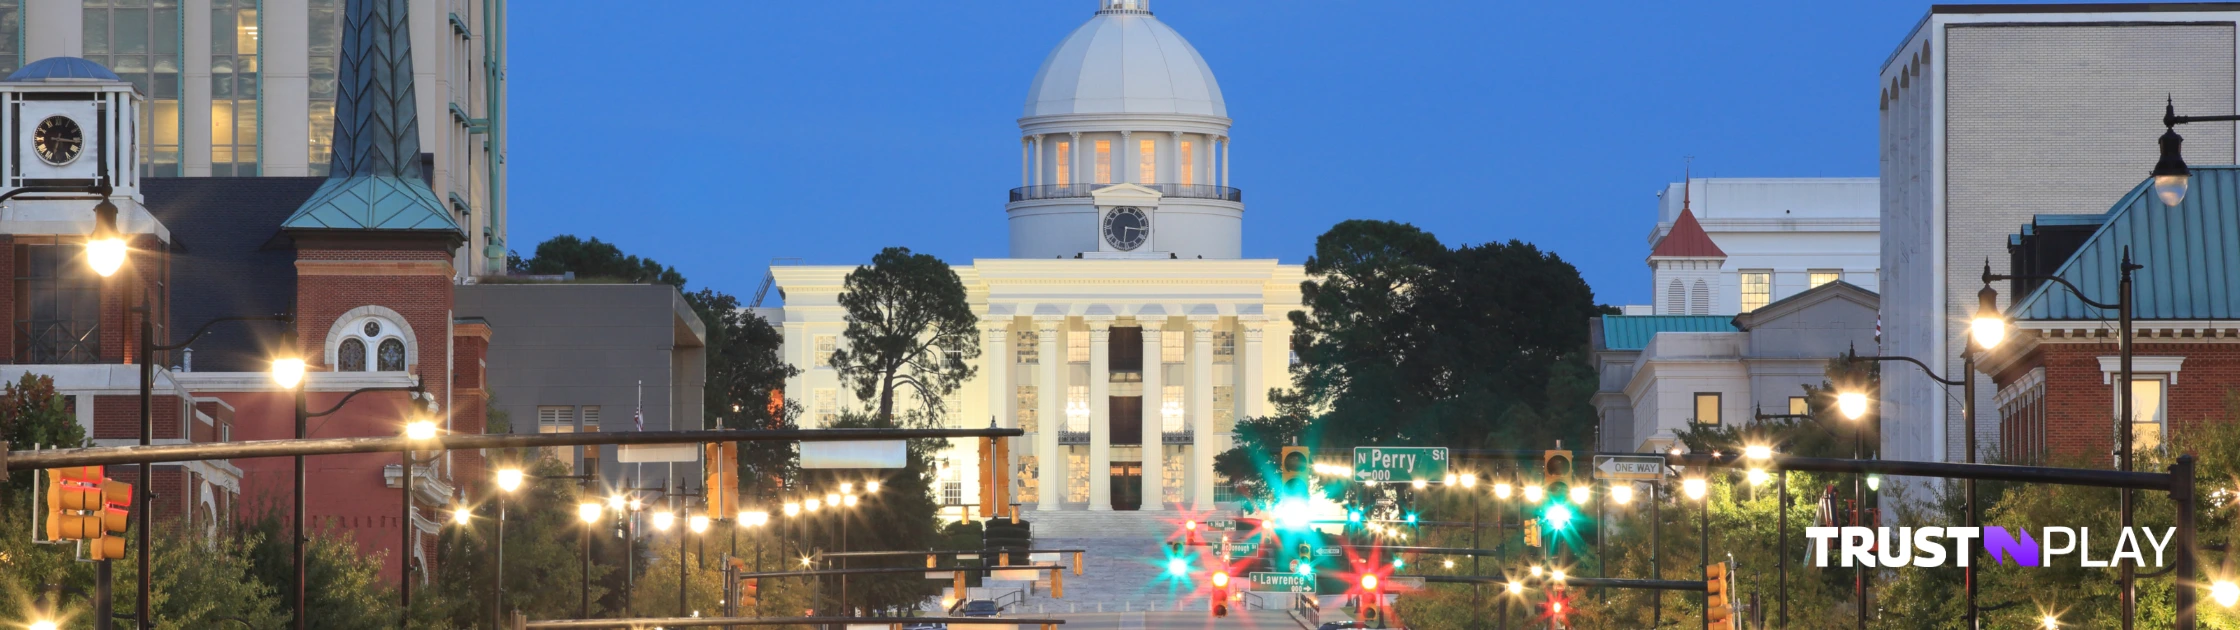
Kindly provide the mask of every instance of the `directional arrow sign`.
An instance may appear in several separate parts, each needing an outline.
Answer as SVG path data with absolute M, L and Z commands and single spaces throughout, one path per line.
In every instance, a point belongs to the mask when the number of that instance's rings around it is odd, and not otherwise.
M 1605 480 L 1657 481 L 1663 478 L 1665 470 L 1663 457 L 1651 455 L 1595 455 L 1594 460 L 1594 478 Z

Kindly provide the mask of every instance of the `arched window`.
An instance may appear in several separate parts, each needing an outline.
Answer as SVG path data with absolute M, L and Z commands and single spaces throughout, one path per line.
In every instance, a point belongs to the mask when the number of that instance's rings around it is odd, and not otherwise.
M 1694 284 L 1690 295 L 1689 314 L 1696 315 L 1705 315 L 1710 314 L 1708 285 L 1703 280 L 1697 280 Z
M 1678 315 L 1686 313 L 1685 294 L 1683 286 L 1680 280 L 1674 279 L 1669 284 L 1667 295 L 1667 303 L 1666 314 Z
M 343 372 L 357 372 L 366 370 L 366 353 L 367 349 L 363 340 L 355 338 L 351 338 L 343 341 L 338 349 L 337 354 L 336 370 Z
M 404 371 L 406 367 L 406 357 L 403 343 L 399 339 L 391 338 L 381 341 L 379 347 L 377 371 Z

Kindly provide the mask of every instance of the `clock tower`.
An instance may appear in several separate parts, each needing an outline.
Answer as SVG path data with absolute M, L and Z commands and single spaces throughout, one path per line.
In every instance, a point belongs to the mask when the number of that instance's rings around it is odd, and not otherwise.
M 1012 258 L 1066 258 L 1235 259 L 1241 257 L 1242 192 L 1228 185 L 1229 120 L 1218 84 L 1204 60 L 1183 37 L 1153 16 L 1146 0 L 1100 0 L 1096 13 L 1048 55 L 1033 82 L 1021 119 L 1021 183 L 1010 192 L 1008 203 Z
M 0 82 L 0 132 L 5 134 L 0 164 L 0 231 L 13 235 L 77 236 L 93 232 L 93 207 L 100 201 L 91 191 L 108 188 L 110 201 L 119 208 L 119 228 L 127 234 L 153 234 L 161 241 L 169 237 L 143 206 L 139 188 L 138 109 L 144 99 L 131 84 L 96 62 L 74 57 L 55 57 L 32 62 Z

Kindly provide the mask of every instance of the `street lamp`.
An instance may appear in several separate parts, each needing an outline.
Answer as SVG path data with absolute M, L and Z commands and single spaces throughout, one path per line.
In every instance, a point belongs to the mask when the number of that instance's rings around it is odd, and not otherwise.
M 579 593 L 579 619 L 590 619 L 588 608 L 589 597 L 588 597 L 591 531 L 604 511 L 599 503 L 592 501 L 583 501 L 577 507 L 577 515 L 584 525 L 581 535 L 581 563 L 580 567 L 581 585 Z
M 1591 492 L 1589 487 L 1584 485 L 1576 486 L 1569 488 L 1568 497 L 1571 503 L 1575 505 L 1581 505 L 1587 502 L 1591 497 Z
M 129 248 L 117 229 L 118 208 L 104 196 L 94 209 L 96 223 L 94 232 L 85 243 L 88 264 L 99 276 L 107 278 L 114 275 L 127 259 Z
M 1460 477 L 1461 485 L 1466 489 L 1474 488 L 1477 482 L 1477 476 L 1473 473 L 1463 473 Z
M 1534 503 L 1538 503 L 1542 501 L 1545 495 L 1544 488 L 1538 485 L 1528 485 L 1524 487 L 1524 497 L 1527 502 Z
M 711 520 L 709 516 L 703 513 L 693 513 L 689 519 L 689 529 L 696 534 L 703 534 L 711 527 Z
M 1610 500 L 1620 505 L 1625 505 L 1630 503 L 1634 495 L 1634 490 L 1631 484 L 1620 484 L 1609 487 Z
M 1838 394 L 1837 398 L 1838 408 L 1847 419 L 1858 420 L 1862 418 L 1867 411 L 1868 399 L 1864 393 L 1855 391 L 1846 391 Z
M 1688 477 L 1683 482 L 1683 489 L 1686 496 L 1692 500 L 1701 500 L 1707 495 L 1707 484 L 1704 478 L 1700 477 Z
M 502 625 L 504 585 L 504 536 L 507 507 L 506 496 L 521 488 L 525 479 L 524 472 L 520 468 L 506 467 L 498 470 L 495 475 L 495 483 L 502 493 L 497 495 L 498 505 L 494 551 L 496 561 L 493 571 L 493 586 L 492 611 L 494 625 Z
M 666 532 L 674 525 L 675 519 L 674 513 L 666 510 L 653 512 L 652 521 L 653 526 L 657 531 Z
M 1494 492 L 1497 498 L 1503 500 L 1507 500 L 1511 498 L 1515 491 L 1513 485 L 1507 482 L 1500 482 L 1494 485 Z
M 496 475 L 496 483 L 501 490 L 508 493 L 518 490 L 524 482 L 525 476 L 523 471 L 517 468 L 506 468 L 498 471 Z
M 453 523 L 460 526 L 466 526 L 471 524 L 472 516 L 471 509 L 465 506 L 458 506 L 452 511 Z
M 2219 580 L 2214 583 L 2211 589 L 2211 597 L 2219 604 L 2228 608 L 2240 606 L 2240 584 L 2225 580 Z
M 412 608 L 411 551 L 417 531 L 411 524 L 414 505 L 414 467 L 422 462 L 415 455 L 415 451 L 425 448 L 406 449 L 400 453 L 400 484 L 402 491 L 400 522 L 400 593 L 402 616 L 409 620 Z M 438 428 L 433 419 L 436 404 L 432 396 L 418 390 L 411 395 L 414 402 L 413 419 L 406 423 L 404 434 L 416 447 L 425 447 L 437 438 Z M 436 457 L 432 456 L 425 463 L 433 463 Z
M 871 494 L 877 494 L 880 490 L 882 486 L 881 482 L 877 480 L 867 481 L 865 485 L 865 492 Z
M 1512 580 L 1506 583 L 1506 591 L 1512 595 L 1517 595 L 1522 593 L 1524 588 L 1522 582 L 1514 580 Z

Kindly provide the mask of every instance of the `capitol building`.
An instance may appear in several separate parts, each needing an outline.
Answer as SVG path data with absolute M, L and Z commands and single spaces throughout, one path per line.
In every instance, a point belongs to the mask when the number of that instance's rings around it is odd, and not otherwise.
M 1290 311 L 1299 310 L 1303 267 L 1240 256 L 1246 215 L 1243 192 L 1229 182 L 1230 116 L 1212 69 L 1180 34 L 1153 15 L 1148 0 L 1098 0 L 1098 11 L 1050 52 L 1029 86 L 1019 123 L 1020 182 L 1007 193 L 1009 249 L 1003 256 L 951 262 L 980 318 L 982 351 L 976 375 L 949 403 L 948 426 L 1021 428 L 1008 449 L 1009 496 L 1027 511 L 1212 510 L 1227 492 L 1212 472 L 1214 455 L 1230 447 L 1236 420 L 1269 413 L 1268 390 L 1288 385 Z M 837 297 L 852 266 L 775 266 L 770 271 L 786 305 L 768 313 L 784 332 L 784 360 L 803 370 L 784 389 L 803 408 L 802 427 L 822 427 L 844 411 L 865 409 L 829 362 L 846 324 Z M 980 455 L 973 440 L 959 440 L 941 459 L 936 492 L 947 518 L 978 518 Z

